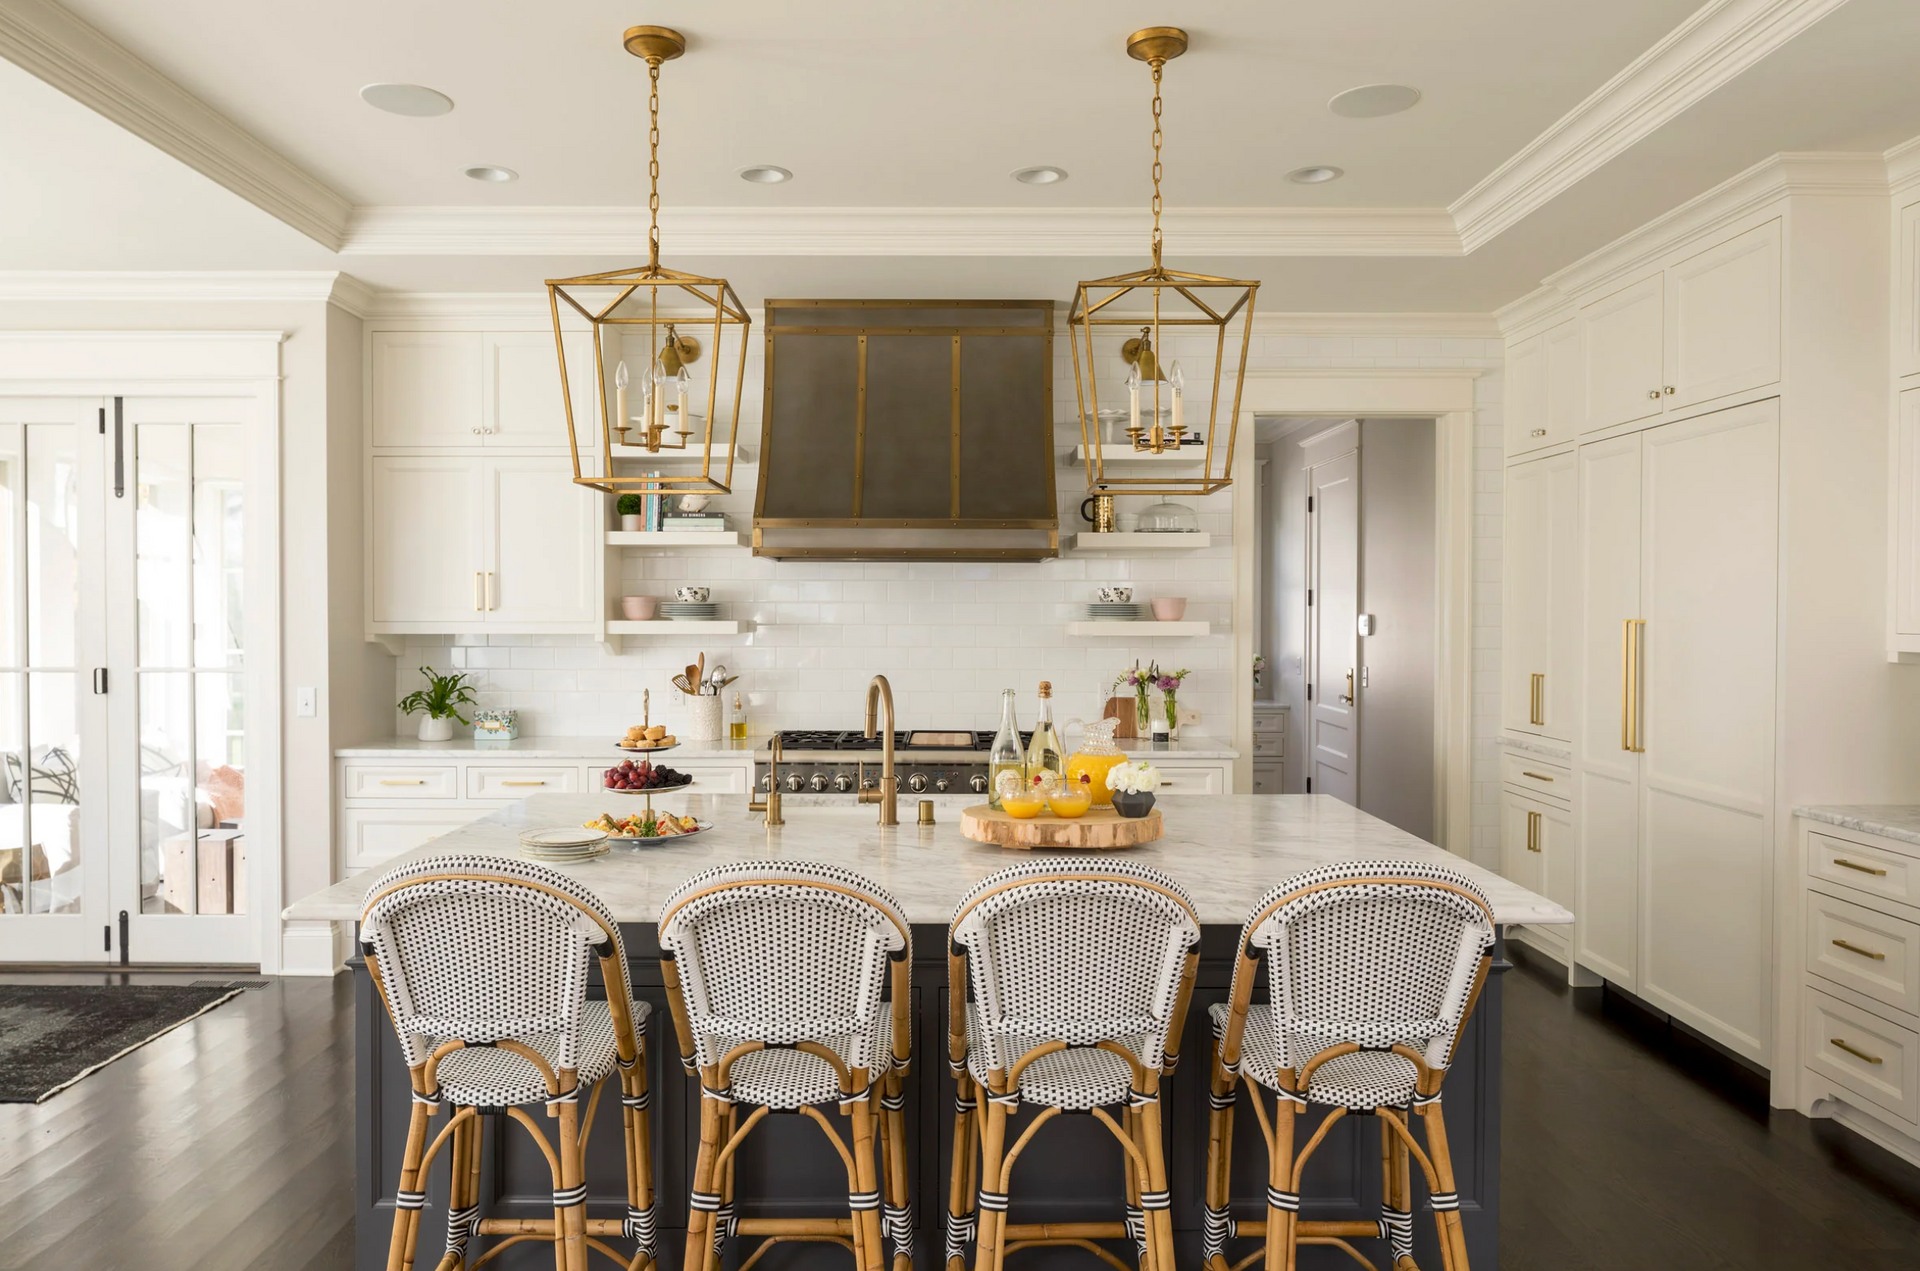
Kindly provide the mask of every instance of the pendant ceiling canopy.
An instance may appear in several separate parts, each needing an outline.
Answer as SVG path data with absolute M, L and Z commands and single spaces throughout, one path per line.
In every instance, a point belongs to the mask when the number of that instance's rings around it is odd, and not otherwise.
M 1146 269 L 1079 283 L 1068 318 L 1089 493 L 1204 496 L 1229 487 L 1257 283 L 1169 269 L 1162 260 L 1162 74 L 1166 63 L 1187 51 L 1187 33 L 1176 27 L 1152 27 L 1135 32 L 1127 40 L 1127 54 L 1150 65 L 1152 78 L 1152 210 L 1151 263 Z
M 685 53 L 685 37 L 665 27 L 635 26 L 622 37 L 626 51 L 646 61 L 649 73 L 649 260 L 644 266 L 547 282 L 576 482 L 610 492 L 730 492 L 751 319 L 729 281 L 674 270 L 661 265 L 659 229 L 659 88 L 661 65 Z M 638 470 L 660 460 L 684 462 L 682 471 L 649 474 Z M 723 447 L 723 462 L 715 470 L 715 440 Z M 591 386 L 577 401 L 576 387 Z

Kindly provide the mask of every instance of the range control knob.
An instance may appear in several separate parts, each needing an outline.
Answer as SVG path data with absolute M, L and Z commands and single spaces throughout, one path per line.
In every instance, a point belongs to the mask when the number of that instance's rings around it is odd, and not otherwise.
M 842 793 L 850 792 L 854 785 L 854 779 L 845 772 L 834 775 L 833 784 L 835 791 Z
M 787 788 L 789 792 L 797 793 L 801 791 L 804 783 L 802 778 L 798 773 L 787 775 L 785 782 Z
M 969 779 L 969 785 L 974 793 L 986 793 L 988 786 L 987 777 L 982 774 L 974 774 Z
M 915 793 L 922 792 L 927 789 L 928 783 L 926 776 L 920 773 L 914 773 L 908 779 L 908 788 Z
M 829 779 L 825 773 L 816 773 L 811 778 L 809 784 L 812 791 L 817 793 L 824 792 L 828 789 Z
M 935 780 L 934 787 L 937 792 L 944 793 L 948 790 L 951 783 L 949 778 L 945 776 L 941 776 Z
M 769 772 L 760 776 L 758 786 L 763 790 L 770 790 L 772 787 L 772 774 Z
M 861 780 L 860 785 L 862 790 L 872 790 L 877 788 L 877 779 L 871 776 L 866 776 Z

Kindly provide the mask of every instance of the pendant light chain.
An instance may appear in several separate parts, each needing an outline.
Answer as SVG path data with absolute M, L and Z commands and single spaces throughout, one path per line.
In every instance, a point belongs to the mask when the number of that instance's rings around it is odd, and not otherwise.
M 1161 118 L 1162 114 L 1161 84 L 1163 63 L 1155 59 L 1151 64 L 1154 89 L 1152 104 L 1153 127 L 1152 132 L 1153 159 L 1152 170 L 1152 210 L 1153 222 L 1151 243 L 1153 266 L 1157 271 L 1162 265 L 1162 241 L 1161 218 L 1162 206 L 1161 183 L 1163 172 L 1161 154 L 1163 138 Z
M 660 61 L 649 58 L 650 90 L 649 172 L 650 182 L 649 209 L 650 213 L 649 243 L 650 267 L 657 270 L 660 260 L 658 214 L 660 203 L 658 187 L 660 169 L 658 155 L 660 135 L 659 124 L 659 93 Z

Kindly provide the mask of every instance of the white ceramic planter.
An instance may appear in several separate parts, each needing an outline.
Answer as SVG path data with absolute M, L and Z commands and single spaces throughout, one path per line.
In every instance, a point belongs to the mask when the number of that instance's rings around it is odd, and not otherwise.
M 452 739 L 454 731 L 454 721 L 451 716 L 438 718 L 423 714 L 420 719 L 417 732 L 418 739 L 422 741 L 446 741 Z
M 682 734 L 687 740 L 704 741 L 718 740 L 722 737 L 723 723 L 722 697 L 717 695 L 688 697 L 689 720 Z
M 646 530 L 646 519 L 644 515 L 620 515 L 621 530 L 627 532 L 641 532 Z

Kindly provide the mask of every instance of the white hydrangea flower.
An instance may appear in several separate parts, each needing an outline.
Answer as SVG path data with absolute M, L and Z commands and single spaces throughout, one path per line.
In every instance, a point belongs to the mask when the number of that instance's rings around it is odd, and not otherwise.
M 1161 778 L 1159 772 L 1151 763 L 1139 761 L 1120 764 L 1109 770 L 1106 779 L 1107 788 L 1112 791 L 1134 794 L 1150 792 L 1157 788 Z

